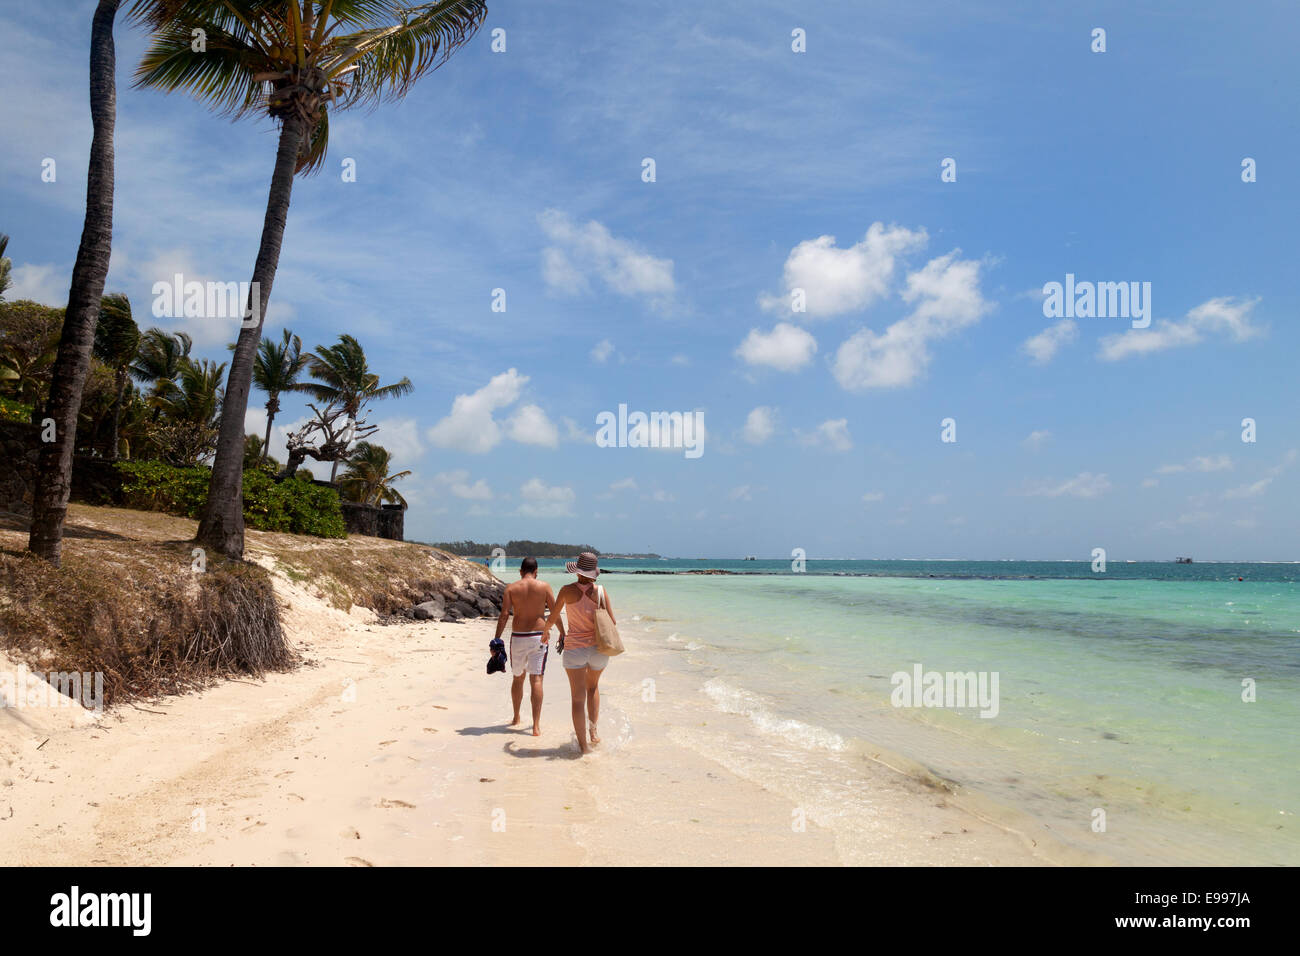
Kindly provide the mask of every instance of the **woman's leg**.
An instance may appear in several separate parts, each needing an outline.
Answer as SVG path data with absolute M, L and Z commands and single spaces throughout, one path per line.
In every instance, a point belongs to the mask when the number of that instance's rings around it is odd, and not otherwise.
M 600 699 L 598 685 L 603 669 L 598 671 L 588 667 L 585 671 L 586 677 L 585 685 L 586 707 L 590 722 L 590 743 L 595 744 L 601 742 L 596 729 L 599 716 Z
M 586 667 L 581 668 L 564 668 L 569 681 L 571 690 L 571 703 L 573 724 L 581 752 L 585 754 L 589 752 L 587 737 L 585 706 L 586 702 L 586 675 L 590 670 Z

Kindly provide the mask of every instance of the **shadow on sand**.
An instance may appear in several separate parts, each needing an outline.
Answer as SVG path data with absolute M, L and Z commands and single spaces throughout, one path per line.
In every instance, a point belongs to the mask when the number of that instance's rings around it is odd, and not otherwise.
M 515 740 L 504 744 L 503 750 L 510 755 L 517 758 L 576 759 L 580 759 L 582 756 L 575 746 L 569 745 L 540 749 L 520 748 Z

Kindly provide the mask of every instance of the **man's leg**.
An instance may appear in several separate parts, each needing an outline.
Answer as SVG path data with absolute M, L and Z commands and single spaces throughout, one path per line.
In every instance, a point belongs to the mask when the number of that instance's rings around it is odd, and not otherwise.
M 590 741 L 593 745 L 599 743 L 600 739 L 597 732 L 597 724 L 599 717 L 600 700 L 598 688 L 598 684 L 603 670 L 595 670 L 591 668 L 586 668 L 585 697 L 586 709 L 590 723 Z
M 540 720 L 543 698 L 543 677 L 540 673 L 536 675 L 530 675 L 532 715 L 533 719 L 532 736 L 540 736 Z
M 513 706 L 513 718 L 510 723 L 510 726 L 517 726 L 520 722 L 520 712 L 522 700 L 525 675 L 523 673 L 513 676 L 511 690 L 511 694 Z
M 573 724 L 580 750 L 584 755 L 589 752 L 587 736 L 585 704 L 586 700 L 586 679 L 587 667 L 581 668 L 565 669 L 571 688 L 571 707 Z

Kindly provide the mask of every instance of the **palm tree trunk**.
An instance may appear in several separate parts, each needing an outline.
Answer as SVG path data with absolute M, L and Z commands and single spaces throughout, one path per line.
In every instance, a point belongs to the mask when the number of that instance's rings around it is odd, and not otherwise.
M 41 445 L 28 549 L 56 566 L 60 563 L 64 523 L 70 494 L 72 463 L 78 418 L 111 252 L 114 183 L 115 81 L 115 49 L 112 31 L 120 0 L 99 0 L 92 22 L 90 52 L 89 89 L 93 134 L 88 168 L 86 209 L 83 231 L 71 281 L 67 311 L 56 358 L 46 414 L 55 422 L 55 441 Z
M 128 374 L 125 367 L 118 369 L 116 374 L 117 380 L 117 388 L 114 403 L 111 411 L 110 444 L 109 458 L 114 461 L 118 460 L 119 454 L 118 450 L 120 422 Z
M 264 463 L 267 459 L 269 455 L 269 443 L 272 431 L 272 426 L 274 418 L 278 408 L 273 409 L 273 405 L 278 405 L 277 396 L 273 395 L 268 401 L 266 406 L 267 410 L 267 420 L 266 435 L 263 444 L 260 461 Z
M 207 500 L 201 514 L 196 543 L 233 559 L 243 557 L 244 527 L 242 492 L 242 472 L 245 419 L 252 378 L 252 368 L 277 268 L 298 158 L 306 131 L 306 122 L 299 114 L 291 113 L 283 121 L 258 254 L 252 280 L 259 296 L 258 322 L 255 328 L 241 327 L 227 382 L 216 452 Z

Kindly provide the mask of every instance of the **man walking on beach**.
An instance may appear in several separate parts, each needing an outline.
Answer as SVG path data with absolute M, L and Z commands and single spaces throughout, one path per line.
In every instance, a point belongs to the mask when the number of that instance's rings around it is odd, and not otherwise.
M 523 558 L 520 568 L 520 579 L 506 587 L 495 635 L 500 639 L 509 616 L 514 616 L 509 648 L 509 656 L 513 677 L 511 689 L 513 716 L 510 726 L 519 725 L 525 673 L 531 684 L 532 736 L 540 736 L 540 717 L 543 698 L 543 681 L 548 653 L 549 631 L 546 626 L 547 613 L 554 610 L 555 598 L 551 586 L 537 579 L 538 564 L 534 557 Z M 562 639 L 564 635 L 564 621 L 557 620 Z

